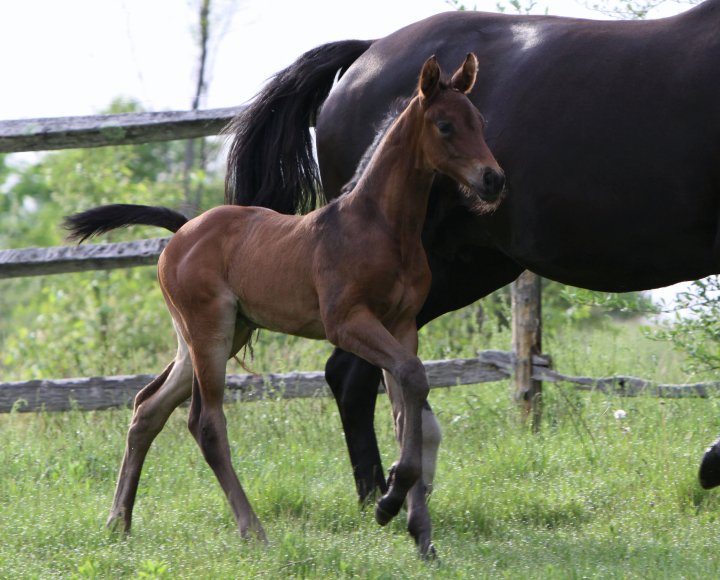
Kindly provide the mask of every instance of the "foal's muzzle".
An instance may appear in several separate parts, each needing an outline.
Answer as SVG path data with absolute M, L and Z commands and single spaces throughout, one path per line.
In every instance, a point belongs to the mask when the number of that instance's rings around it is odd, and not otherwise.
M 476 184 L 475 188 L 479 196 L 483 201 L 490 202 L 496 201 L 500 196 L 504 190 L 506 181 L 504 172 L 502 170 L 485 167 L 481 174 L 480 183 Z

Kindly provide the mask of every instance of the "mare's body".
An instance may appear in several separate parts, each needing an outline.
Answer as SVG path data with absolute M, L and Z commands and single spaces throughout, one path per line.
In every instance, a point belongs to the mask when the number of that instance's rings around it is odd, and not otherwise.
M 286 212 L 295 209 L 298 189 L 289 168 L 297 161 L 308 160 L 301 130 L 313 121 L 332 74 L 344 73 L 317 115 L 317 149 L 325 196 L 335 198 L 354 171 L 377 126 L 394 100 L 412 91 L 413 78 L 404 63 L 418 63 L 431 51 L 444 63 L 472 50 L 482 62 L 478 85 L 470 96 L 488 120 L 486 139 L 508 175 L 509 196 L 496 213 L 480 216 L 467 211 L 448 180 L 435 181 L 423 238 L 433 276 L 432 287 L 417 322 L 421 325 L 444 313 L 470 303 L 509 283 L 525 268 L 554 280 L 585 288 L 609 291 L 643 290 L 720 273 L 720 0 L 708 1 L 676 17 L 653 21 L 609 22 L 539 16 L 513 16 L 463 11 L 439 14 L 377 40 L 334 43 L 309 52 L 275 78 L 236 125 L 239 133 L 229 160 L 227 200 L 236 203 L 262 203 Z M 339 405 L 360 496 L 385 487 L 373 429 L 373 409 L 380 372 L 353 356 L 337 351 L 327 365 L 327 378 Z M 711 454 L 701 478 L 706 487 L 720 483 L 720 454 Z M 255 200 L 253 185 L 263 181 L 275 194 Z M 282 87 L 301 76 L 306 81 L 287 96 Z M 263 143 L 283 143 L 275 158 Z M 260 160 L 250 157 L 252 148 L 265 152 Z M 262 114 L 266 107 L 273 110 L 273 120 Z M 306 163 L 302 176 L 312 175 Z

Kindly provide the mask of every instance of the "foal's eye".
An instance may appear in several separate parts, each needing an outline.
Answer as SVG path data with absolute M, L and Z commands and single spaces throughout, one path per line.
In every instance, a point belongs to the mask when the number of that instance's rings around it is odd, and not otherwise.
M 454 129 L 452 123 L 448 121 L 436 121 L 436 125 L 442 137 L 450 137 L 452 134 Z

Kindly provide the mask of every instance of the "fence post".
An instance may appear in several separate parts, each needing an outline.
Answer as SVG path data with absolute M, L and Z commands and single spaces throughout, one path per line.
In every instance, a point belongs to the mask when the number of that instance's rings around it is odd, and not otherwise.
M 542 381 L 532 379 L 533 356 L 541 354 L 542 323 L 541 318 L 541 278 L 526 270 L 511 286 L 512 320 L 512 347 L 515 358 L 514 367 L 514 398 L 520 407 L 525 421 L 530 418 L 533 432 L 539 432 L 541 417 Z

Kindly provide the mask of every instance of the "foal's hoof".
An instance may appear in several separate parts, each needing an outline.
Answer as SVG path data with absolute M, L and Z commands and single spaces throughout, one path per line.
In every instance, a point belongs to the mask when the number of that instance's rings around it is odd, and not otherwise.
M 397 501 L 392 498 L 384 496 L 378 500 L 375 509 L 375 517 L 376 521 L 379 525 L 383 526 L 390 522 L 399 512 L 402 505 L 402 501 Z
M 423 561 L 433 562 L 438 561 L 438 558 L 436 550 L 433 544 L 431 542 L 426 548 L 420 551 L 420 556 Z
M 706 450 L 702 459 L 698 474 L 700 485 L 705 489 L 710 489 L 720 485 L 720 439 L 718 439 Z

